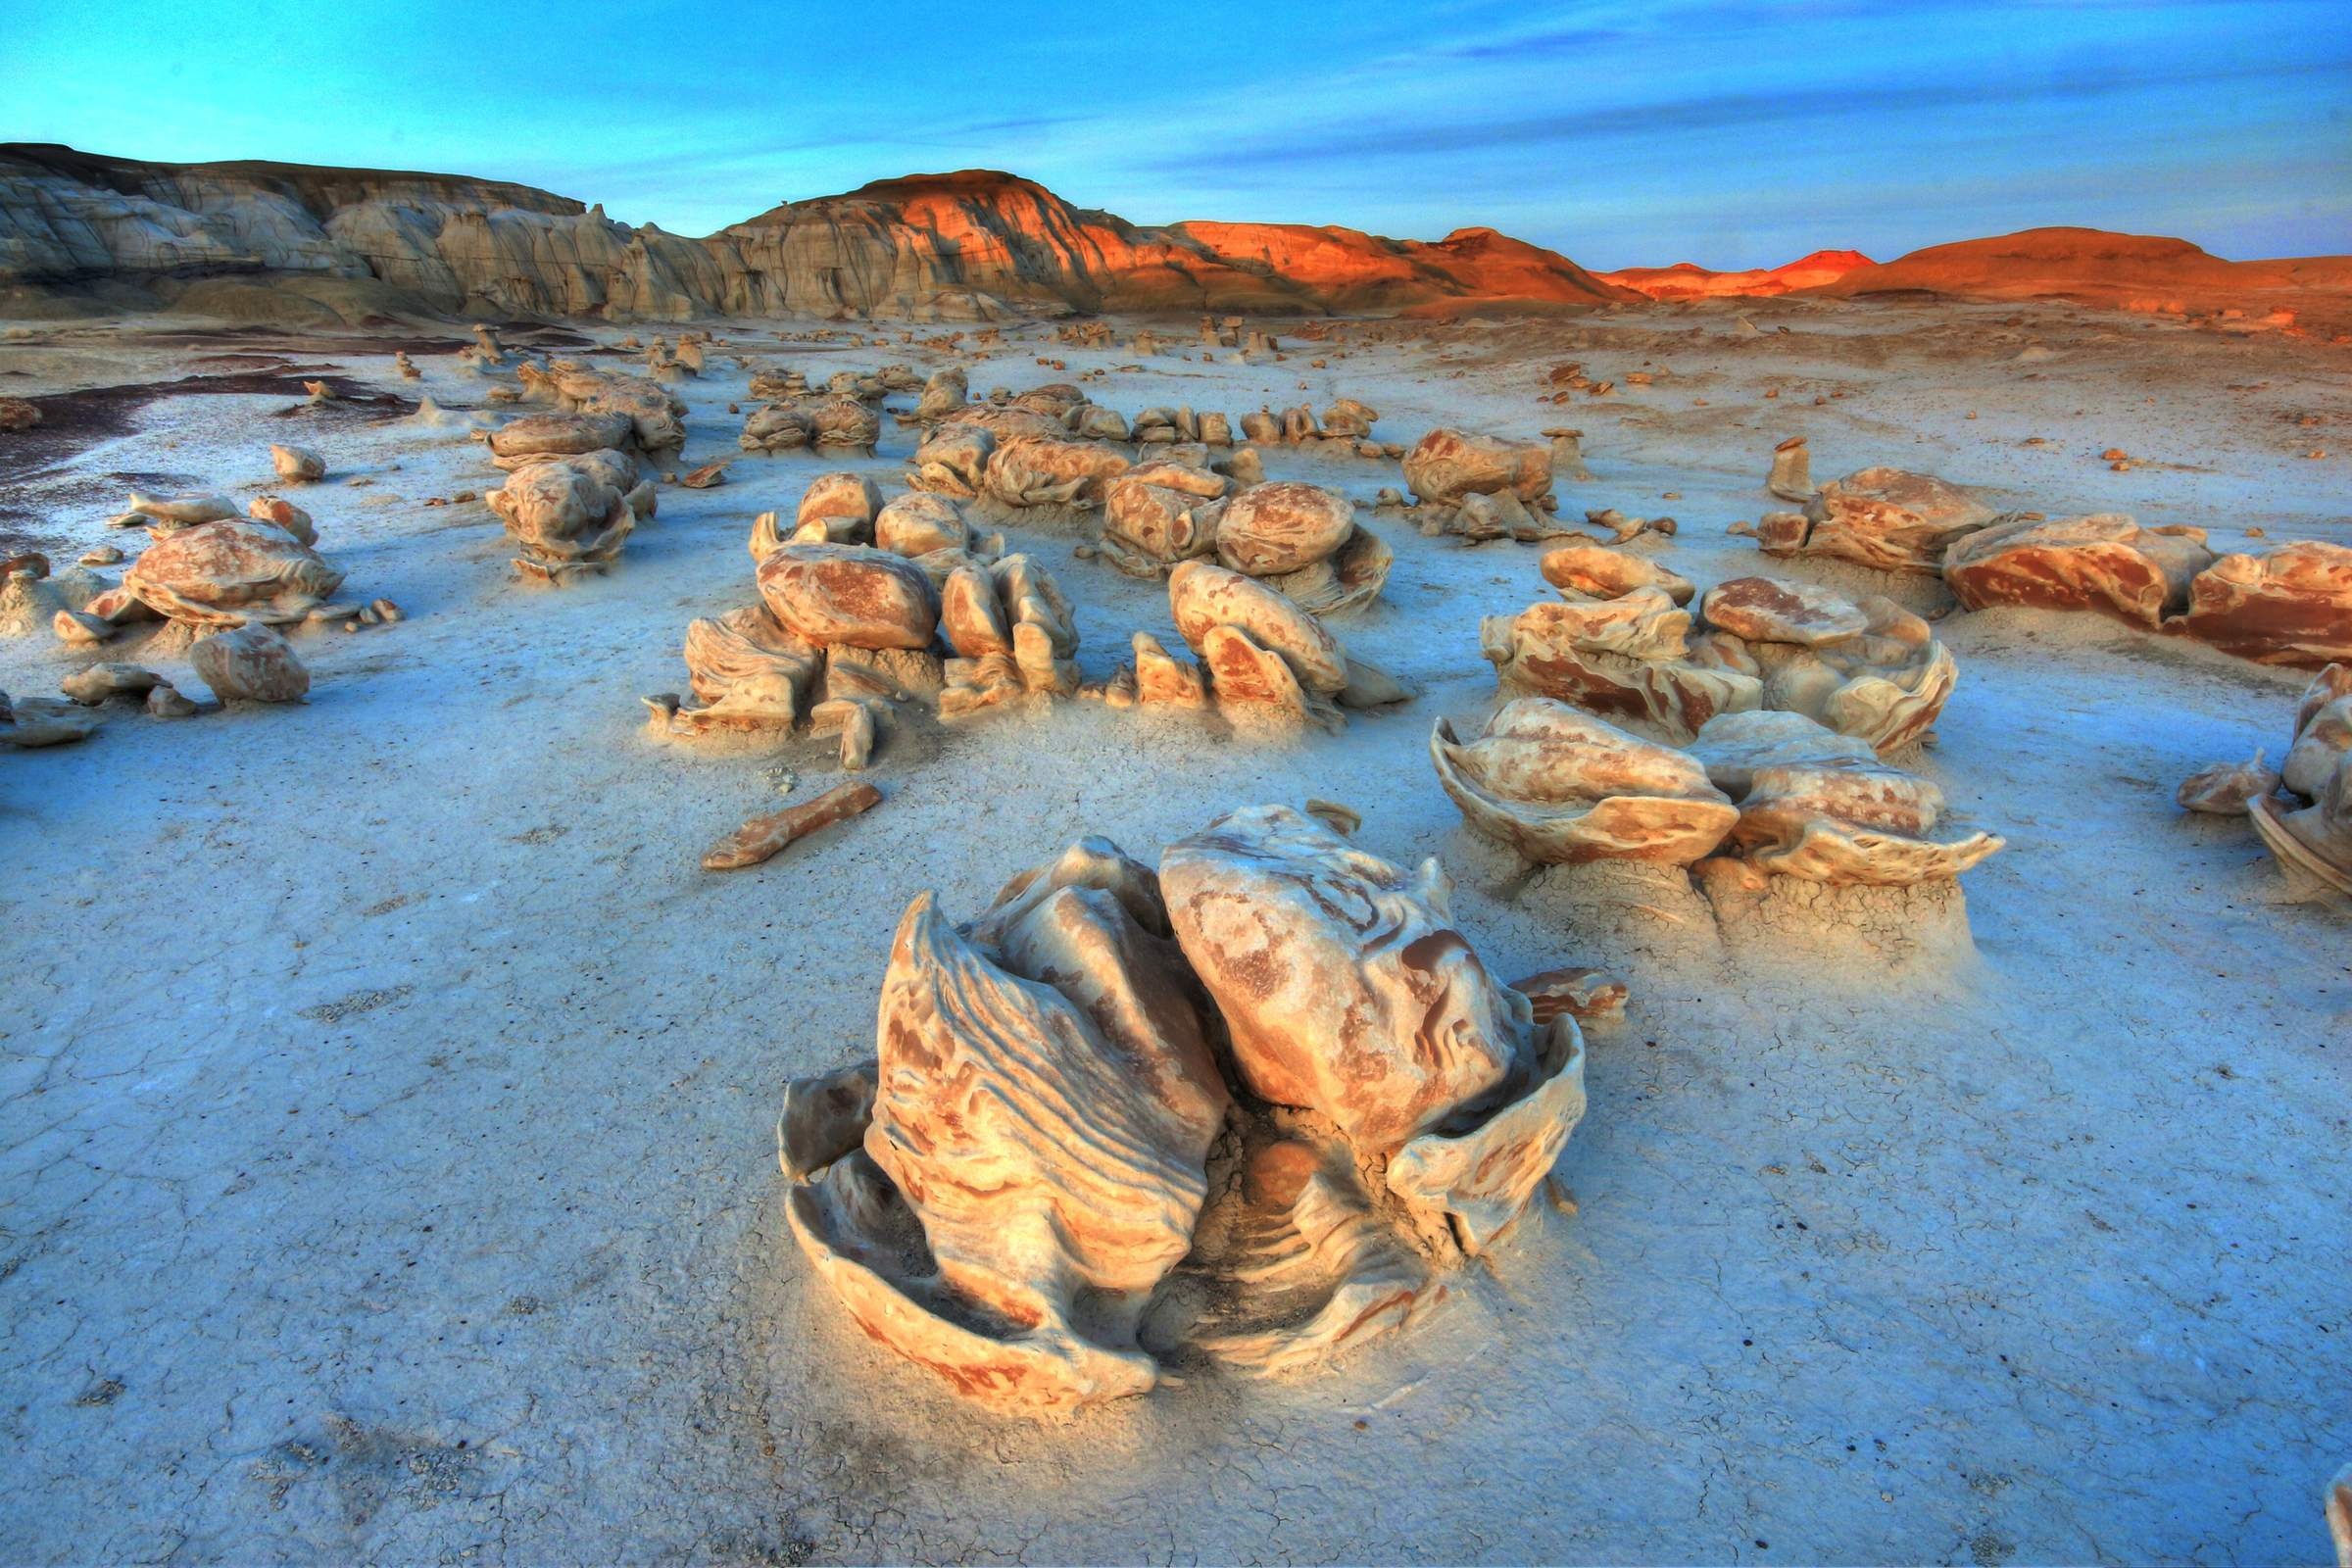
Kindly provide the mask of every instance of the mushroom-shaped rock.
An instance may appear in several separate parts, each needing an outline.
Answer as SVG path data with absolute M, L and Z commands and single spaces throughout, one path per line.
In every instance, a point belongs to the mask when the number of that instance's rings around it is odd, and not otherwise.
M 560 585 L 582 573 L 599 570 L 617 558 L 635 523 L 635 514 L 623 492 L 565 462 L 534 464 L 514 470 L 505 486 L 485 498 L 520 551 L 514 564 L 524 576 Z
M 1820 727 L 1802 728 L 1785 718 L 1741 713 L 1712 720 L 1693 749 L 1709 765 L 1709 776 L 1740 805 L 1730 841 L 1750 863 L 1765 872 L 1822 883 L 1901 887 L 1959 875 L 2004 846 L 1999 836 L 1979 831 L 1947 839 L 1934 835 L 1945 806 L 1942 793 L 1934 783 L 1870 759 L 1854 757 L 1844 738 Z
M 929 577 L 916 564 L 901 557 L 863 546 L 797 543 L 780 546 L 760 563 L 756 576 L 761 597 L 784 627 L 811 643 L 869 649 L 923 649 L 931 645 L 939 622 L 940 601 Z
M 1236 1066 L 1246 1087 L 1267 1102 L 1320 1112 L 1364 1155 L 1387 1154 L 1462 1114 L 1491 1108 L 1529 1068 L 1531 1014 L 1526 1000 L 1493 980 L 1449 916 L 1449 885 L 1434 858 L 1411 875 L 1354 847 L 1320 821 L 1285 807 L 1262 807 L 1234 812 L 1167 848 L 1159 870 L 1168 915 L 1181 948 L 1224 1018 Z
M 882 506 L 880 491 L 870 479 L 850 471 L 834 471 L 815 476 L 807 487 L 795 513 L 795 538 L 807 542 L 849 544 L 873 542 L 873 522 Z
M 968 551 L 973 545 L 972 533 L 960 508 L 952 499 L 933 493 L 915 491 L 893 499 L 873 515 L 874 543 L 883 550 L 912 558 L 943 550 Z
M 1521 443 L 1441 427 L 1427 432 L 1405 457 L 1401 466 L 1407 485 L 1422 501 L 1453 507 L 1472 494 L 1509 493 L 1525 503 L 1550 493 L 1552 479 L 1549 445 L 1543 443 Z
M 1332 557 L 1354 531 L 1353 506 L 1344 496 L 1323 487 L 1292 481 L 1275 481 L 1243 488 L 1228 500 L 1217 526 L 1216 551 L 1219 561 L 1229 568 L 1258 577 L 1294 572 Z
M 189 651 L 197 673 L 222 702 L 287 703 L 300 700 L 311 687 L 311 676 L 284 637 L 269 625 L 253 623 L 202 637 Z
M 1938 571 L 1950 544 L 1993 522 L 1998 514 L 1963 488 L 1936 477 L 1876 466 L 1826 484 L 1806 505 L 1804 532 L 1785 542 L 1788 551 L 1827 556 L 1885 570 L 1932 573 Z
M 2046 521 L 2019 520 L 1989 526 L 1953 541 L 1943 558 L 1943 579 L 1966 609 L 2019 606 L 2064 611 L 2092 610 L 2150 629 L 2187 606 L 2191 580 L 2214 562 L 2199 530 L 2145 529 L 2126 514 L 2104 514 Z
M 2234 554 L 2223 556 L 2191 581 L 2186 612 L 2167 627 L 2244 659 L 2266 663 L 2316 666 L 2334 661 L 2352 661 L 2352 547 L 2322 542 L 2302 542 L 2279 547 L 2260 556 Z
M 1277 591 L 1230 569 L 1200 560 L 1180 564 L 1169 575 L 1170 607 L 1179 634 L 1194 651 L 1206 654 L 1211 631 L 1221 627 L 1245 633 L 1252 644 L 1278 656 L 1306 690 L 1328 698 L 1348 686 L 1347 656 L 1340 644 L 1319 621 Z
M 1526 697 L 1504 704 L 1472 742 L 1458 741 L 1447 719 L 1438 719 L 1430 749 L 1441 784 L 1474 829 L 1542 863 L 1570 863 L 1613 858 L 1686 866 L 1715 851 L 1740 813 L 1692 757 L 1647 742 L 1553 700 Z
M 1696 595 L 1695 585 L 1669 568 L 1647 559 L 1599 545 L 1575 544 L 1552 549 L 1542 557 L 1539 567 L 1545 581 L 1568 593 L 1600 600 L 1616 600 L 1639 589 L 1653 588 L 1663 592 L 1676 606 L 1688 606 Z
M 177 529 L 159 538 L 126 570 L 122 586 L 128 596 L 172 619 L 198 626 L 231 627 L 249 623 L 287 623 L 305 618 L 342 584 L 343 574 L 281 529 L 248 519 L 234 517 Z

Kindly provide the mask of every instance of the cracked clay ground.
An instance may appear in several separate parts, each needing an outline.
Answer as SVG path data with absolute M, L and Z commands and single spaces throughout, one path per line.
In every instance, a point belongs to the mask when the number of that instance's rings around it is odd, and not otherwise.
M 696 857 L 797 771 L 801 799 L 830 780 L 823 749 L 700 758 L 647 742 L 638 696 L 680 687 L 683 624 L 746 601 L 752 513 L 793 503 L 816 459 L 740 460 L 723 489 L 670 489 L 612 575 L 559 594 L 520 589 L 486 512 L 416 503 L 496 478 L 461 431 L 350 419 L 314 433 L 339 478 L 303 495 L 351 588 L 403 605 L 401 625 L 301 643 L 318 680 L 307 706 L 159 722 L 125 711 L 84 745 L 0 757 L 0 1562 L 1615 1560 L 2273 1563 L 2325 1557 L 2320 1487 L 2352 1453 L 2352 922 L 2289 904 L 2250 831 L 2173 807 L 2185 772 L 2280 744 L 2301 678 L 2112 627 L 2011 612 L 1942 621 L 1963 680 L 1920 767 L 2010 847 L 1966 880 L 1978 959 L 1891 976 L 1851 960 L 1736 963 L 1667 911 L 1621 921 L 1466 831 L 1432 778 L 1424 743 L 1438 713 L 1473 721 L 1493 688 L 1476 622 L 1543 597 L 1533 547 L 1464 548 L 1372 517 L 1399 555 L 1387 599 L 1345 635 L 1424 686 L 1417 703 L 1285 746 L 1219 744 L 1197 722 L 1072 707 L 897 741 L 874 768 L 885 804 L 754 872 L 706 875 Z M 783 1226 L 769 1126 L 783 1081 L 867 1053 L 890 929 L 923 888 L 966 917 L 1010 874 L 1096 831 L 1145 858 L 1226 808 L 1316 795 L 1355 805 L 1373 853 L 1446 863 L 1460 923 L 1498 973 L 1610 962 L 1634 985 L 1627 1022 L 1592 1037 L 1592 1109 L 1559 1166 L 1574 1211 L 1544 1204 L 1427 1326 L 1320 1375 L 1265 1385 L 1203 1378 L 1054 1430 L 991 1419 L 884 1356 L 812 1287 Z M 2340 349 L 2039 309 L 1770 306 L 1743 339 L 1727 312 L 1497 326 L 1274 367 L 1154 359 L 1090 387 L 1118 408 L 1365 398 L 1395 440 L 1444 421 L 1518 433 L 1582 422 L 1595 478 L 1563 499 L 1682 519 L 1662 558 L 1705 584 L 1765 564 L 1723 525 L 1770 507 L 1758 486 L 1775 439 L 1807 432 L 1820 476 L 1885 461 L 1983 485 L 2006 508 L 2133 511 L 2142 520 L 2347 540 L 2345 459 L 2304 460 L 2315 439 L 2352 449 L 2352 360 Z M 126 472 L 257 490 L 282 397 L 172 396 L 16 487 L 6 524 L 65 563 L 99 541 Z M 197 351 L 122 328 L 64 325 L 10 340 L 10 395 L 168 379 Z M 1078 604 L 1087 675 L 1106 674 L 1136 626 L 1169 635 L 1164 595 L 1019 530 Z M 743 375 L 719 356 L 689 396 L 696 455 L 730 453 Z M 972 375 L 1016 386 L 1132 358 L 1024 341 Z M 755 359 L 821 371 L 927 355 L 810 343 L 737 326 Z M 1669 372 L 1564 414 L 1535 401 L 1544 368 Z M 41 695 L 70 664 L 47 638 L 0 644 L 0 689 Z M 1395 468 L 1273 454 L 1269 469 L 1371 494 Z M 286 351 L 397 390 L 381 347 L 355 340 Z M 480 399 L 448 356 L 418 356 L 445 404 Z M 895 475 L 910 437 L 891 428 L 872 472 Z M 2121 475 L 2095 457 L 2115 445 L 2152 461 Z

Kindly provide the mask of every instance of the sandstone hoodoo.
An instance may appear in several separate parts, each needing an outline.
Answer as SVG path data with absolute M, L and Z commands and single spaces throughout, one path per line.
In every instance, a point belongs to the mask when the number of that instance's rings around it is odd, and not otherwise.
M 1529 999 L 1493 979 L 1449 915 L 1446 878 L 1433 860 L 1411 875 L 1357 849 L 1322 821 L 1283 807 L 1237 810 L 1168 848 L 1157 873 L 1097 837 L 1011 880 L 980 918 L 954 925 L 926 893 L 902 917 L 881 989 L 878 1059 L 789 1087 L 777 1133 L 795 1240 L 866 1333 L 969 1396 L 1009 1412 L 1054 1418 L 1160 1385 L 1162 1357 L 1189 1353 L 1248 1374 L 1303 1369 L 1421 1316 L 1445 1295 L 1443 1276 L 1494 1248 L 1518 1218 L 1585 1110 L 1582 1035 L 1564 1008 L 1540 1024 Z

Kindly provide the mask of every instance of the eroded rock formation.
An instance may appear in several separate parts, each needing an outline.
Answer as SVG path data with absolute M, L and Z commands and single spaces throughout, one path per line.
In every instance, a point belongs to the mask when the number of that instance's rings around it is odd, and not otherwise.
M 1406 484 L 1418 500 L 1418 520 L 1423 533 L 1454 532 L 1474 541 L 1503 537 L 1533 541 L 1568 532 L 1551 517 L 1554 449 L 1544 442 L 1523 443 L 1443 427 L 1429 430 L 1405 456 L 1401 464 Z
M 986 170 L 909 176 L 774 209 L 699 240 L 616 222 L 595 208 L 526 187 L 460 176 L 252 163 L 171 165 L 102 157 L 51 145 L 0 147 L 0 281 L 68 293 L 95 282 L 141 289 L 189 309 L 240 310 L 281 320 L 326 322 L 407 311 L 687 320 L 699 317 L 894 315 L 922 319 L 997 319 L 1018 311 L 1388 311 L 1444 301 L 1510 299 L 1592 306 L 1639 299 L 1549 252 L 1485 229 L 1462 229 L 1439 242 L 1393 241 L 1343 228 L 1197 222 L 1152 228 L 1073 207 L 1032 182 Z
M 2107 514 L 2053 520 L 2019 519 L 1986 527 L 1952 543 L 1942 562 L 1943 579 L 1965 609 L 2011 605 L 2065 611 L 2092 610 L 2150 629 L 2186 608 L 2192 580 L 2215 562 L 2202 529 L 2183 527 L 2145 528 L 2124 514 Z
M 1687 607 L 1690 585 L 1642 559 L 1592 547 L 1573 547 L 1546 555 L 1544 571 L 1562 598 L 1482 622 L 1482 647 L 1506 696 L 1548 696 L 1687 744 L 1713 715 L 1764 708 L 1797 710 L 1888 752 L 1924 735 L 1957 682 L 1957 666 L 1924 620 L 1882 597 L 1850 602 L 1820 588 L 1760 577 L 1734 579 L 1707 592 L 1696 618 Z
M 1411 690 L 1377 667 L 1351 658 L 1337 636 L 1300 606 L 1265 583 L 1205 560 L 1180 563 L 1169 574 L 1170 610 L 1180 636 L 1201 662 L 1198 668 L 1169 657 L 1154 641 L 1138 634 L 1136 666 L 1123 674 L 1136 702 L 1210 703 L 1229 719 L 1286 727 L 1313 724 L 1335 731 L 1345 723 L 1341 709 L 1381 707 L 1407 699 Z
M 2352 898 L 2352 663 L 2329 663 L 2317 673 L 2297 703 L 2289 746 L 2277 772 L 2264 768 L 2260 752 L 2249 763 L 2217 765 L 2189 777 L 2178 790 L 2179 803 L 2188 809 L 2225 815 L 2245 813 L 2283 871 L 2291 897 Z
M 1096 838 L 1010 881 L 980 919 L 956 927 L 923 894 L 902 918 L 881 992 L 876 1061 L 791 1085 L 777 1131 L 794 1236 L 810 1263 L 868 1336 L 997 1409 L 1052 1417 L 1155 1387 L 1164 1356 L 1197 1356 L 1257 1374 L 1308 1367 L 1416 1318 L 1446 1295 L 1445 1275 L 1494 1245 L 1554 1162 L 1584 1109 L 1582 1037 L 1564 1009 L 1541 1025 L 1527 998 L 1494 980 L 1448 915 L 1446 878 L 1433 860 L 1407 876 L 1309 816 L 1278 806 L 1235 812 L 1169 848 L 1157 874 Z M 1231 1044 L 1232 1082 L 1209 1046 L 1212 1021 Z
M 1438 719 L 1429 746 L 1440 782 L 1473 828 L 1540 863 L 1572 863 L 1598 858 L 1626 858 L 1683 867 L 1715 851 L 1739 814 L 1698 762 L 1685 753 L 1647 742 L 1557 701 L 1523 697 L 1502 705 L 1471 743 L 1460 742 L 1446 718 Z
M 1800 488 L 1809 483 L 1808 465 L 1802 443 L 1778 450 L 1769 485 L 1777 495 L 1805 501 L 1804 512 L 1769 514 L 1757 529 L 1760 549 L 1771 556 L 1818 555 L 1886 571 L 1936 573 L 1952 544 L 1994 522 L 1999 514 L 1963 488 L 1936 477 L 1884 466 L 1867 467 L 1806 495 Z

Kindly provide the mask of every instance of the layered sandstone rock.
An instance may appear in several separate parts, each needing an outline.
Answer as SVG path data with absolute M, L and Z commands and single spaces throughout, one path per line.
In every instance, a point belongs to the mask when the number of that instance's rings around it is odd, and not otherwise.
M 1957 681 L 1957 665 L 1924 620 L 1880 596 L 1851 602 L 1813 586 L 1757 577 L 1735 579 L 1707 592 L 1697 619 L 1663 587 L 1642 583 L 1604 597 L 1563 584 L 1560 601 L 1482 621 L 1481 642 L 1505 696 L 1546 696 L 1653 731 L 1676 744 L 1688 743 L 1713 716 L 1763 708 L 1795 710 L 1888 753 L 1919 737 L 1931 726 Z M 1645 574 L 1562 563 L 1555 575 L 1604 591 Z
M 1537 863 L 1570 863 L 1602 858 L 1634 859 L 1681 867 L 1714 852 L 1739 814 L 1697 762 L 1682 752 L 1649 743 L 1549 698 L 1521 698 L 1503 705 L 1470 743 L 1460 742 L 1447 719 L 1439 718 L 1429 745 L 1441 784 L 1475 831 L 1512 846 Z
M 616 482 L 634 474 L 634 468 L 559 461 L 532 463 L 514 468 L 505 485 L 484 498 L 519 550 L 513 563 L 524 579 L 561 586 L 587 573 L 601 571 L 617 559 L 637 520 L 627 493 Z
M 1475 540 L 1510 537 L 1527 542 L 1567 532 L 1548 516 L 1552 507 L 1553 448 L 1544 442 L 1526 443 L 1441 427 L 1427 432 L 1402 461 L 1404 481 L 1419 501 L 1423 532 L 1451 531 Z
M 2192 580 L 2215 561 L 2200 528 L 2144 528 L 2127 514 L 2107 514 L 2047 521 L 2018 520 L 1987 527 L 1953 543 L 1943 559 L 1943 579 L 1967 610 L 2012 605 L 2065 611 L 2091 610 L 2151 629 L 2186 607 Z
M 2316 666 L 2334 661 L 2352 661 L 2352 548 L 2319 541 L 2280 546 L 2263 555 L 2226 554 L 2190 581 L 2186 610 L 2167 627 L 2255 662 Z
M 1729 841 L 1746 864 L 1772 875 L 1841 886 L 1906 887 L 1954 878 L 2004 847 L 2001 837 L 1982 830 L 1950 836 L 1937 833 L 1946 807 L 1942 793 L 1933 782 L 1850 751 L 1844 738 L 1791 713 L 1726 714 L 1709 722 L 1694 747 L 1712 778 L 1739 807 Z
M 1775 556 L 1819 555 L 1887 571 L 1930 573 L 1940 571 L 1946 551 L 1955 543 L 1993 523 L 1999 514 L 1963 488 L 1933 476 L 1878 466 L 1830 482 L 1808 498 L 1803 514 L 1776 514 L 1758 533 L 1763 552 Z M 1776 462 L 1774 493 L 1789 494 L 1804 475 Z
M 0 147 L 0 282 L 65 289 L 97 281 L 147 288 L 199 308 L 213 295 L 288 319 L 332 322 L 391 309 L 687 320 L 693 317 L 895 315 L 923 319 L 996 319 L 1020 307 L 1117 313 L 1166 310 L 1379 311 L 1481 299 L 1592 306 L 1636 299 L 1553 254 L 1480 228 L 1431 243 L 1390 241 L 1347 229 L 1203 222 L 1146 229 L 1105 214 L 1077 210 L 1031 181 L 981 171 L 882 181 L 844 195 L 785 205 L 699 240 L 616 222 L 597 209 L 523 187 L 453 176 L 260 164 L 164 165 L 96 157 L 57 146 Z M 246 279 L 282 279 L 268 293 Z
M 344 574 L 287 532 L 266 523 L 233 516 L 175 529 L 157 539 L 125 571 L 122 593 L 156 613 L 190 626 L 229 628 L 249 624 L 281 624 L 300 621 L 318 610 L 344 581 Z M 90 612 L 104 620 L 119 620 L 117 612 L 94 602 Z
M 1585 1110 L 1582 1035 L 1564 1010 L 1540 1024 L 1528 998 L 1494 981 L 1446 911 L 1446 881 L 1433 860 L 1409 877 L 1302 813 L 1279 807 L 1236 811 L 1168 849 L 1157 874 L 1098 838 L 1011 880 L 980 919 L 953 927 L 924 894 L 902 918 L 882 989 L 876 1060 L 791 1085 L 778 1125 L 779 1163 L 794 1183 L 786 1207 L 798 1245 L 870 1337 L 988 1405 L 1052 1419 L 1159 1384 L 1159 1356 L 1188 1350 L 1251 1374 L 1302 1369 L 1417 1318 L 1444 1297 L 1442 1273 L 1490 1249 L 1517 1219 Z M 1227 1081 L 1203 1002 L 1232 1045 Z

